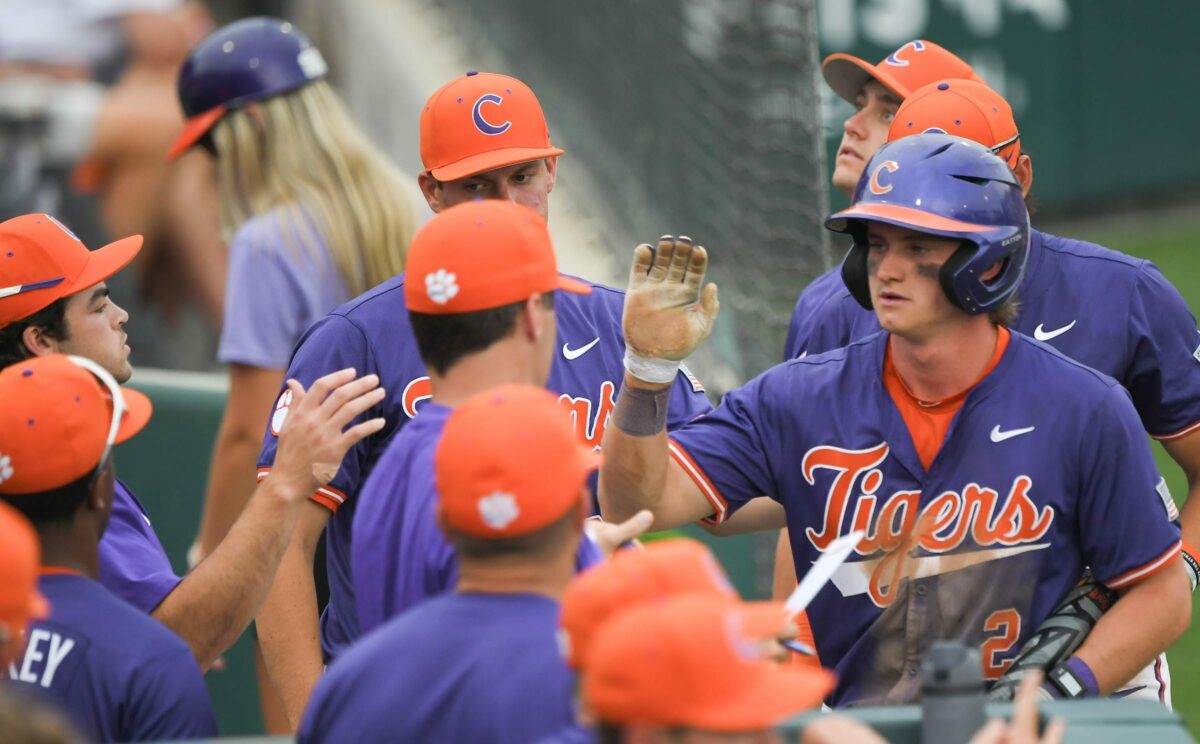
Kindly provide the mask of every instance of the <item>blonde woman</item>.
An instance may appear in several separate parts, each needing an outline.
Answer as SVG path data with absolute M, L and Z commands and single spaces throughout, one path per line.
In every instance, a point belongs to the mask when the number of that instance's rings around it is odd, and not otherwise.
M 266 420 L 283 381 L 292 348 L 309 325 L 340 304 L 403 270 L 407 247 L 417 223 L 412 188 L 356 128 L 325 78 L 326 65 L 318 49 L 291 23 L 271 18 L 249 18 L 219 29 L 194 48 L 180 71 L 179 95 L 189 121 L 171 153 L 173 157 L 198 144 L 215 154 L 224 228 L 230 239 L 230 259 L 219 360 L 229 366 L 230 394 L 214 450 L 200 534 L 190 559 L 198 560 L 213 550 L 234 522 L 255 486 L 255 468 Z

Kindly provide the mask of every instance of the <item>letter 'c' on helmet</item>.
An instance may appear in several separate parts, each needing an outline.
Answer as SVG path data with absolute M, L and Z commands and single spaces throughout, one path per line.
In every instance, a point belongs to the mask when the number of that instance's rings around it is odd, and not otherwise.
M 180 70 L 177 88 L 180 101 L 187 120 L 184 130 L 172 147 L 169 157 L 174 158 L 201 140 L 226 112 L 239 108 L 250 102 L 264 100 L 302 87 L 325 77 L 328 67 L 320 52 L 302 32 L 291 23 L 277 18 L 257 17 L 241 20 L 222 27 L 203 39 L 192 49 Z
M 1029 220 L 1020 184 L 1007 165 L 980 144 L 951 135 L 928 133 L 899 139 L 882 147 L 869 162 L 855 191 L 851 207 L 827 218 L 826 229 L 851 235 L 854 241 L 842 264 L 842 278 L 854 298 L 866 309 L 872 308 L 867 272 L 867 222 L 881 222 L 943 237 L 960 239 L 965 242 L 940 269 L 939 282 L 951 303 L 970 314 L 982 314 L 997 309 L 1019 289 L 1029 253 Z M 999 261 L 1003 265 L 998 275 L 985 282 L 979 277 Z

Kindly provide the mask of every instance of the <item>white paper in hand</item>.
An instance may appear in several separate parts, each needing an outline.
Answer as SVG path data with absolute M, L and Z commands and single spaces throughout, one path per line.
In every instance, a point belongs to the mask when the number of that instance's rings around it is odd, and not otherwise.
M 789 620 L 804 610 L 825 584 L 827 584 L 839 566 L 843 564 L 864 536 L 864 531 L 856 531 L 839 538 L 831 543 L 809 570 L 786 601 L 785 606 L 785 614 Z

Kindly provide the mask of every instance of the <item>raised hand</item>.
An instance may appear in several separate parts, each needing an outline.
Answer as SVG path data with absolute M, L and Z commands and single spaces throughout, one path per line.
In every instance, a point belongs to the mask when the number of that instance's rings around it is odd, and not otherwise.
M 624 308 L 623 327 L 626 344 L 634 353 L 647 358 L 680 361 L 689 356 L 711 331 L 719 310 L 716 284 L 703 284 L 707 266 L 707 253 L 703 247 L 693 245 L 689 237 L 662 236 L 654 250 L 647 243 L 636 247 Z
M 345 429 L 352 420 L 383 400 L 386 392 L 379 385 L 379 377 L 373 374 L 356 379 L 354 369 L 344 369 L 324 376 L 315 381 L 307 392 L 301 384 L 292 378 L 286 382 L 293 396 L 290 408 L 281 428 L 277 453 L 270 477 L 295 486 L 296 499 L 306 499 L 313 491 L 329 482 L 337 472 L 346 453 L 357 442 L 381 429 L 384 425 L 384 418 L 374 418 Z

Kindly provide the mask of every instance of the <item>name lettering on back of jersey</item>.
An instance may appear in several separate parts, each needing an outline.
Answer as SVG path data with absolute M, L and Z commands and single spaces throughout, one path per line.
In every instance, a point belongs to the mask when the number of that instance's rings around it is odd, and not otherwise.
M 23 656 L 9 665 L 9 675 L 12 680 L 48 688 L 52 685 L 59 667 L 75 647 L 75 640 L 43 628 L 33 628 L 29 634 L 29 638 Z
M 1075 325 L 1077 321 L 1073 320 L 1068 324 L 1049 331 L 1045 330 L 1043 324 L 1039 324 L 1034 331 L 1034 336 L 1036 340 L 1044 342 L 1055 338 L 1062 335 L 1072 329 Z
M 1048 532 L 1055 518 L 1052 506 L 1039 507 L 1028 495 L 1034 483 L 1027 474 L 1016 477 L 1003 498 L 997 490 L 974 483 L 966 484 L 960 491 L 946 490 L 921 507 L 921 490 L 898 491 L 886 496 L 882 493 L 883 473 L 878 467 L 891 452 L 886 442 L 865 450 L 850 450 L 823 445 L 807 451 L 802 462 L 802 473 L 809 484 L 816 485 L 818 471 L 833 470 L 820 529 L 807 528 L 804 535 L 815 548 L 822 551 L 841 535 L 860 530 L 866 535 L 854 552 L 872 559 L 842 565 L 832 581 L 845 596 L 866 593 L 878 607 L 890 606 L 901 579 L 933 576 L 1047 547 L 1048 543 L 1037 544 Z M 964 546 L 979 548 L 955 553 Z

